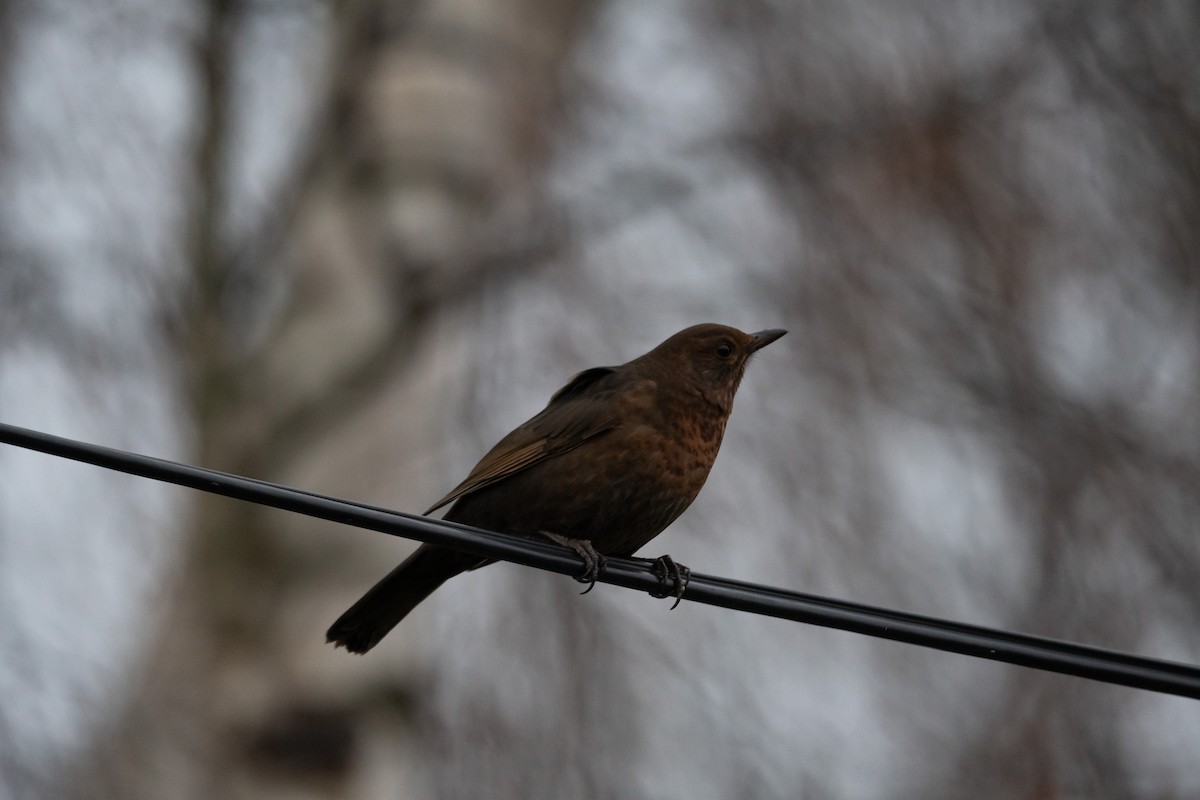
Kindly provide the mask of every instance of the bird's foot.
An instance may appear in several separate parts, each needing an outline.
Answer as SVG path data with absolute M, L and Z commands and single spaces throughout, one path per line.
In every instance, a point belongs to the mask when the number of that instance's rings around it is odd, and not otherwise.
M 650 593 L 655 598 L 665 598 L 671 596 L 675 597 L 675 603 L 671 606 L 671 610 L 678 606 L 683 596 L 691 575 L 691 569 L 678 563 L 669 555 L 662 555 L 652 561 L 652 568 L 660 583 L 658 591 Z M 672 591 L 667 591 L 668 579 L 672 585 Z
M 572 538 L 545 531 L 539 531 L 540 535 L 559 545 L 570 549 L 582 558 L 585 564 L 584 572 L 575 578 L 578 582 L 588 584 L 588 588 L 580 594 L 586 594 L 593 589 L 597 580 L 604 570 L 606 563 L 606 559 L 604 555 L 595 550 L 590 540 Z

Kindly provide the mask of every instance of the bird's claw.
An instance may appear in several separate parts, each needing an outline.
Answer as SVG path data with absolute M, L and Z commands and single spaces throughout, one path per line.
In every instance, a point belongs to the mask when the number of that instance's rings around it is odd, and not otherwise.
M 585 566 L 584 571 L 574 579 L 578 582 L 589 584 L 581 594 L 586 594 L 592 590 L 599 577 L 603 574 L 606 564 L 606 559 L 604 555 L 596 551 L 590 540 L 576 539 L 541 530 L 540 534 L 554 543 L 572 550 L 583 559 Z
M 585 561 L 585 571 L 574 579 L 579 582 L 588 584 L 582 595 L 586 594 L 594 588 L 598 578 L 602 575 L 606 566 L 606 559 L 604 555 L 595 550 L 590 541 L 586 540 L 571 540 L 580 543 L 580 548 L 571 547 Z
M 690 578 L 691 571 L 688 567 L 678 564 L 670 555 L 663 555 L 653 560 L 652 567 L 655 575 L 659 580 L 659 590 L 650 594 L 654 597 L 659 598 L 674 597 L 675 601 L 670 610 L 674 609 L 679 605 Z M 667 592 L 667 583 L 669 579 L 672 584 L 672 591 Z

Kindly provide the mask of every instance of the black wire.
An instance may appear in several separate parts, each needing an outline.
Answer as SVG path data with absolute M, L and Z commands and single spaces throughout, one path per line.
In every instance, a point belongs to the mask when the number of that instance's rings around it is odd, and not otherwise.
M 1116 684 L 1200 699 L 1200 667 L 1164 661 L 1073 643 L 906 613 L 692 572 L 683 599 L 795 621 L 835 628 L 937 649 Z M 0 442 L 132 474 L 341 523 L 574 576 L 582 572 L 582 560 L 570 550 L 546 543 L 485 531 L 450 522 L 411 515 L 238 476 L 80 442 L 0 423 Z M 610 557 L 600 581 L 653 593 L 661 590 L 661 581 L 645 561 Z

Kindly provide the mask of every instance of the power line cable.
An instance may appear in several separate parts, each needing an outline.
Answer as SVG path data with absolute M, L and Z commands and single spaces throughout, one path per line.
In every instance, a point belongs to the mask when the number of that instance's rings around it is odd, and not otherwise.
M 829 627 L 932 648 L 1136 688 L 1200 699 L 1200 667 L 1118 652 L 1085 645 L 880 608 L 692 572 L 683 599 L 783 619 Z M 569 575 L 581 574 L 583 561 L 575 553 L 555 545 L 352 502 L 267 482 L 67 439 L 0 423 L 0 442 L 131 474 L 336 522 Z M 645 561 L 610 557 L 599 581 L 657 594 L 662 588 L 661 579 Z

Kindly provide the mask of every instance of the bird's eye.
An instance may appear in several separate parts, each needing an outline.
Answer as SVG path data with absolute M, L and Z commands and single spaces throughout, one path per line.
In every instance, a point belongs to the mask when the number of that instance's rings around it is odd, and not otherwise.
M 717 347 L 715 352 L 720 358 L 724 359 L 730 357 L 733 352 L 733 346 L 727 342 L 722 342 Z

